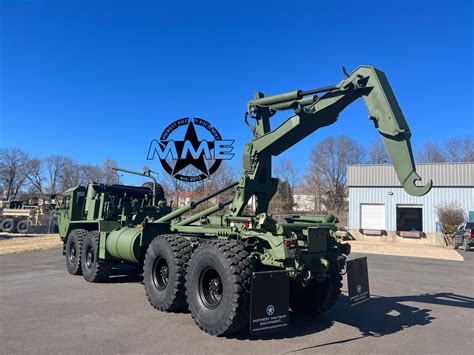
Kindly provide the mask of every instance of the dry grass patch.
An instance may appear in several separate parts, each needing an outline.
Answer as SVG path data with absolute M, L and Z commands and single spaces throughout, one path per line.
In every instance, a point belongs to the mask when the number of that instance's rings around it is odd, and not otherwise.
M 26 252 L 60 248 L 62 247 L 62 243 L 60 239 L 58 234 L 50 234 L 52 235 L 47 235 L 24 237 L 12 237 L 8 239 L 0 239 L 0 255 L 13 254 Z

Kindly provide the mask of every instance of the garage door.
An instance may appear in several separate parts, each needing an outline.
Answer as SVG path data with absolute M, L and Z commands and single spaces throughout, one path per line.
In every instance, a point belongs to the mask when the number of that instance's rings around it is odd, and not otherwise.
M 365 229 L 386 230 L 385 223 L 385 205 L 381 204 L 361 204 L 361 228 Z

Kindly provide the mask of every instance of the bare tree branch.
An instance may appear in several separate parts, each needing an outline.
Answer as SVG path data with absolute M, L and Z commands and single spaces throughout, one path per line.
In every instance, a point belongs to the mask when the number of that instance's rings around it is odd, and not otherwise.
M 461 137 L 449 139 L 445 143 L 447 159 L 452 162 L 474 162 L 474 145 L 472 137 L 466 136 L 461 138 Z
M 372 164 L 387 164 L 391 162 L 391 160 L 383 143 L 379 140 L 374 140 L 368 149 L 368 162 Z
M 446 162 L 447 160 L 446 156 L 443 150 L 442 146 L 441 146 L 433 141 L 427 141 L 425 146 L 418 150 L 417 155 L 417 162 L 422 163 L 435 163 Z
M 0 181 L 4 188 L 7 200 L 15 199 L 18 193 L 23 186 L 25 182 L 27 174 L 28 154 L 17 148 L 4 148 L 0 150 Z
M 44 172 L 44 161 L 36 158 L 29 160 L 27 164 L 27 172 L 26 177 L 31 185 L 33 192 L 36 192 L 42 195 L 45 193 L 44 188 L 45 179 Z
M 347 136 L 341 136 L 339 137 L 328 137 L 313 148 L 311 152 L 310 159 L 309 170 L 305 177 L 306 182 L 313 191 L 316 201 L 323 202 L 326 208 L 337 213 L 346 207 L 346 179 L 347 165 L 352 164 L 361 163 L 365 153 L 365 148 Z

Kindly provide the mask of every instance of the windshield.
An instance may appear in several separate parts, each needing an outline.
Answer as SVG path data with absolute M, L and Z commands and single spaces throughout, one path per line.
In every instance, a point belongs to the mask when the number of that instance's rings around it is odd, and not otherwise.
M 474 229 L 474 222 L 468 222 L 466 225 L 465 229 Z

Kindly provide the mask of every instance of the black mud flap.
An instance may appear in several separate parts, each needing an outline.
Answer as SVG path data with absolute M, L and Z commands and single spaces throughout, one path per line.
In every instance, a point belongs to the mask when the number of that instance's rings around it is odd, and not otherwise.
M 250 331 L 252 335 L 261 335 L 273 332 L 281 331 L 287 329 L 289 322 L 289 277 L 287 271 L 269 271 L 267 272 L 254 272 L 252 278 L 250 319 Z
M 368 277 L 367 257 L 363 257 L 354 259 L 347 261 L 346 265 L 347 271 L 348 288 L 349 298 L 349 302 L 351 307 L 367 302 L 370 298 L 369 282 Z

